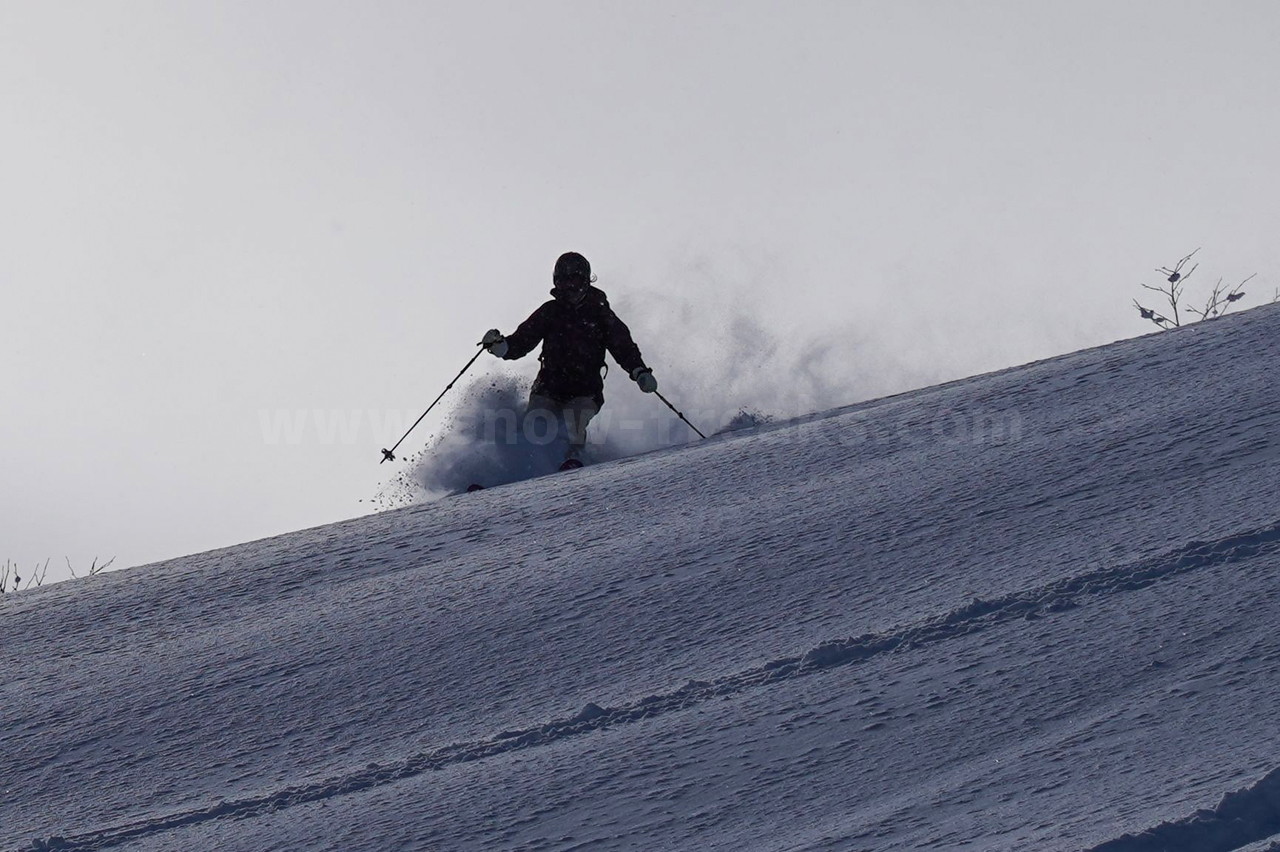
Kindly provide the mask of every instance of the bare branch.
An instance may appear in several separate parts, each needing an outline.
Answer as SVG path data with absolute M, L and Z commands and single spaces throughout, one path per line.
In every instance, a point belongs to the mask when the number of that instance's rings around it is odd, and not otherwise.
M 93 576 L 106 570 L 114 563 L 116 556 L 103 563 L 99 564 L 99 557 L 95 556 L 90 565 L 85 576 Z M 69 571 L 74 579 L 79 579 L 80 577 L 75 571 L 68 557 L 66 560 Z
M 1229 295 L 1243 296 L 1244 294 L 1241 288 L 1251 280 L 1257 276 L 1256 272 L 1241 281 L 1241 282 L 1234 287 Z M 1234 301 L 1235 299 L 1230 300 Z
M 1183 267 L 1201 248 L 1200 247 L 1178 261 L 1172 269 L 1165 267 L 1158 268 L 1155 270 L 1167 276 L 1166 280 L 1172 284 L 1188 277 L 1198 268 L 1198 263 L 1189 270 L 1184 276 L 1181 271 Z
M 1138 310 L 1142 318 L 1150 320 L 1163 329 L 1169 327 L 1170 320 L 1152 310 L 1147 308 L 1134 300 L 1133 303 Z
M 1220 278 L 1214 287 L 1209 297 L 1203 310 L 1198 310 L 1194 308 L 1187 308 L 1190 312 L 1195 314 L 1201 318 L 1201 320 L 1217 315 L 1222 296 L 1222 279 Z
M 1172 284 L 1169 289 L 1154 287 L 1150 285 L 1142 284 L 1144 288 L 1163 295 L 1172 307 L 1174 316 L 1173 320 L 1165 320 L 1176 326 L 1180 324 L 1178 316 L 1178 304 L 1181 293 L 1180 285 Z
M 1257 273 L 1253 273 L 1245 278 L 1228 292 L 1224 295 L 1224 300 L 1218 313 L 1220 315 L 1226 313 L 1234 303 L 1243 298 L 1246 294 L 1243 288 L 1249 281 L 1256 277 Z
M 1180 276 L 1179 280 L 1185 285 L 1185 283 L 1198 268 L 1198 263 L 1194 265 L 1193 264 L 1192 268 L 1185 273 Z
M 27 582 L 25 589 L 42 586 L 47 573 L 48 565 L 50 560 L 48 558 L 42 567 L 37 564 Z

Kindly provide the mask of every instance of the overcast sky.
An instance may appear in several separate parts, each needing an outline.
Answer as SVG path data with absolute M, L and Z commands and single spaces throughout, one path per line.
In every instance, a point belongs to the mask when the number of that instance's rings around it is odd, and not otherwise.
M 0 368 L 0 560 L 86 565 L 96 555 L 129 566 L 358 515 L 392 471 L 377 459 L 468 360 L 485 328 L 511 329 L 545 299 L 555 256 L 570 249 L 586 253 L 670 397 L 686 406 L 823 408 L 1149 332 L 1129 304 L 1154 271 L 1201 245 L 1201 285 L 1258 272 L 1245 306 L 1269 300 L 1279 283 L 1280 3 L 1258 2 L 596 2 L 0 2 L 0 6 L 0 315 L 4 322 Z M 824 385 L 778 403 L 779 394 L 821 340 Z M 444 425 L 434 414 L 405 445 L 418 448 Z M 511 370 L 485 356 L 477 375 Z

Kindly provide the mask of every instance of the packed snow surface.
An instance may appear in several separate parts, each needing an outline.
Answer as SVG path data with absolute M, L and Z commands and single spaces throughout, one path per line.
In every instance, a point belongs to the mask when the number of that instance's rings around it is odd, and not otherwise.
M 947 385 L 250 544 L 0 598 L 3 728 L 0 734 L 0 849 L 243 850 L 1108 850 L 1267 850 L 1280 836 L 1280 304 Z

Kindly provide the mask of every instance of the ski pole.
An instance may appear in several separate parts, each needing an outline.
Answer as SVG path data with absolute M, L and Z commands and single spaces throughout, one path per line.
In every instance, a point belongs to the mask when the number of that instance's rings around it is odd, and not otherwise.
M 447 386 L 391 449 L 382 448 L 383 458 L 380 463 L 390 460 L 395 460 L 394 452 L 407 437 L 472 365 L 484 350 L 480 348 L 453 380 Z M 483 342 L 477 345 L 483 347 Z
M 685 417 L 685 415 L 678 410 L 659 392 L 655 390 L 654 392 L 656 396 L 696 433 L 702 438 L 706 439 L 705 435 Z

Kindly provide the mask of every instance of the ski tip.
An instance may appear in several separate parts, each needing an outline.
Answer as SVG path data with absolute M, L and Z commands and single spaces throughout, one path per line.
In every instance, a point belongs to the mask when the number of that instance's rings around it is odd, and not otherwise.
M 475 483 L 473 483 L 467 486 L 466 491 L 468 493 L 484 490 L 485 486 Z

